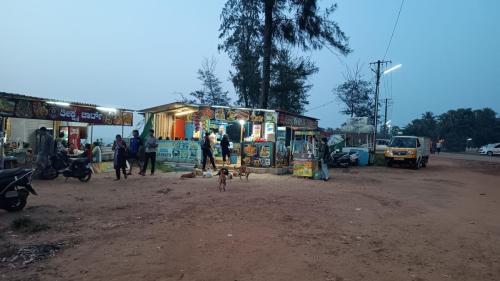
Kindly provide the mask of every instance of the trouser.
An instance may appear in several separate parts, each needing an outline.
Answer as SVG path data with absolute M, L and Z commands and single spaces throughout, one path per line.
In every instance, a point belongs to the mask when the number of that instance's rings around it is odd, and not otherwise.
M 226 157 L 229 162 L 230 160 L 230 151 L 222 151 L 222 154 L 223 162 L 226 162 Z
M 211 150 L 204 150 L 203 153 L 203 170 L 205 169 L 206 165 L 207 157 L 209 157 L 214 170 L 216 170 L 216 167 L 213 155 Z
M 321 167 L 322 175 L 322 179 L 328 180 L 329 178 L 329 173 L 328 166 L 327 162 L 323 159 L 319 160 L 321 161 Z
M 119 170 L 122 170 L 125 177 L 126 177 L 126 169 L 125 165 L 122 165 L 122 167 L 116 168 L 115 167 L 116 178 L 119 179 L 121 178 L 121 171 Z
M 151 174 L 154 174 L 155 170 L 156 156 L 156 152 L 146 152 L 145 155 L 145 160 L 144 165 L 142 169 L 142 172 L 145 173 L 147 169 L 148 163 L 150 160 L 151 162 Z

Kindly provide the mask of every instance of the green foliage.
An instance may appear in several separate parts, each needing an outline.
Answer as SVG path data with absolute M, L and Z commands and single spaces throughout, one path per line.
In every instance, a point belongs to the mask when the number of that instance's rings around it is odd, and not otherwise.
M 231 73 L 231 78 L 239 97 L 238 103 L 251 107 L 256 107 L 260 102 L 260 107 L 266 108 L 270 105 L 274 106 L 281 97 L 272 97 L 271 87 L 276 81 L 272 78 L 276 77 L 276 60 L 280 59 L 280 50 L 275 46 L 296 46 L 304 50 L 315 49 L 320 49 L 324 46 L 330 46 L 345 55 L 351 51 L 348 46 L 348 39 L 336 22 L 332 20 L 332 15 L 336 8 L 336 4 L 323 10 L 319 9 L 316 0 L 301 1 L 291 0 L 227 0 L 221 15 L 222 20 L 219 37 L 224 40 L 218 49 L 227 52 L 232 60 L 235 71 Z M 305 60 L 303 60 L 305 64 L 309 64 L 310 68 L 317 69 Z M 305 75 L 299 80 L 304 80 L 309 75 Z M 294 65 L 288 67 L 293 70 Z M 300 88 L 294 91 L 301 91 Z
M 275 61 L 272 65 L 271 87 L 270 94 L 271 92 L 269 103 L 271 108 L 278 109 L 294 113 L 303 113 L 305 109 L 304 106 L 309 104 L 308 99 L 308 92 L 313 85 L 307 84 L 307 80 L 309 76 L 317 72 L 318 68 L 312 63 L 306 59 L 301 58 L 297 59 L 293 58 L 288 50 L 284 49 L 277 52 Z
M 198 70 L 198 78 L 202 83 L 203 89 L 192 92 L 190 95 L 195 98 L 194 102 L 195 101 L 201 104 L 214 105 L 229 105 L 230 100 L 228 96 L 228 92 L 223 90 L 221 85 L 222 83 L 215 75 L 216 60 L 213 57 L 211 60 L 207 59 L 202 63 L 202 68 Z M 192 100 L 186 100 L 185 102 L 194 101 Z
M 477 110 L 468 109 L 460 108 L 462 109 L 451 110 L 436 117 L 430 112 L 424 113 L 420 119 L 416 119 L 410 122 L 404 129 L 404 134 L 411 135 L 426 136 L 435 139 L 444 139 L 446 148 L 451 151 L 463 151 L 467 143 L 468 138 L 472 139 L 469 145 L 477 147 L 490 143 L 500 142 L 500 120 L 496 116 L 496 112 L 489 108 Z
M 342 113 L 351 117 L 369 117 L 369 119 L 373 120 L 374 114 L 374 99 L 375 93 L 373 85 L 369 82 L 363 79 L 359 65 L 357 65 L 355 69 L 351 71 L 349 69 L 344 76 L 346 81 L 339 85 L 333 90 L 339 101 L 341 101 L 344 106 L 341 110 Z
M 262 26 L 259 18 L 261 6 L 261 0 L 248 0 L 244 1 L 238 0 L 229 0 L 226 3 L 221 14 L 222 21 L 219 38 L 223 39 L 223 43 L 218 46 L 219 50 L 225 51 L 232 60 L 232 64 L 235 70 L 230 72 L 230 76 L 238 97 L 236 104 L 246 107 L 258 107 L 261 83 L 261 66 L 260 59 L 262 55 L 261 44 Z

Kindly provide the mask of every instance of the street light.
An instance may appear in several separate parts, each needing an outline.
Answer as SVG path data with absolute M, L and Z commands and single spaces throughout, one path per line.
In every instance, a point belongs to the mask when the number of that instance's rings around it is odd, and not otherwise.
M 243 119 L 239 120 L 240 128 L 240 143 L 243 142 L 243 127 L 245 124 L 245 120 L 241 120 Z
M 397 64 L 399 65 L 396 65 L 390 68 L 383 71 L 384 76 L 385 75 L 389 73 L 402 67 L 402 64 Z

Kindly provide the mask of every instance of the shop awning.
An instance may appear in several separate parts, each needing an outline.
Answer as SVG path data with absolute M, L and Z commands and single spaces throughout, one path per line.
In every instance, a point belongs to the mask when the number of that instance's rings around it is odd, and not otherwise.
M 98 125 L 112 125 L 133 126 L 133 110 L 128 109 L 103 107 L 97 105 L 78 102 L 70 102 L 10 93 L 0 92 L 0 116 L 5 117 L 10 117 L 32 119 L 50 120 L 59 121 L 80 122 Z

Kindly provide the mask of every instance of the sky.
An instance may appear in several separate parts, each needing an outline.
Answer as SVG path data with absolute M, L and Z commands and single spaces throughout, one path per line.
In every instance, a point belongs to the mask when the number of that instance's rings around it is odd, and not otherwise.
M 228 80 L 231 63 L 226 54 L 218 52 L 220 15 L 225 0 L 145 1 L 116 0 L 112 1 L 19 0 L 15 1 L 0 0 L 0 91 L 50 98 L 99 104 L 105 106 L 140 109 L 175 101 L 180 93 L 187 94 L 201 87 L 196 72 L 205 58 L 215 57 L 217 61 L 217 75 L 235 100 L 234 88 Z M 500 9 L 500 1 L 492 0 L 471 1 L 459 0 L 406 0 L 386 59 L 404 66 L 381 79 L 381 98 L 392 98 L 388 116 L 393 125 L 403 126 L 427 110 L 438 114 L 460 107 L 482 108 L 489 107 L 500 113 L 500 84 L 495 80 L 500 78 L 500 23 L 496 14 Z M 309 57 L 320 69 L 310 80 L 311 88 L 307 115 L 319 118 L 321 127 L 338 127 L 348 117 L 339 113 L 341 106 L 331 90 L 343 81 L 346 68 L 359 64 L 366 80 L 373 80 L 373 74 L 368 63 L 383 59 L 401 2 L 397 0 L 338 0 L 338 10 L 332 15 L 349 37 L 353 52 L 345 58 L 326 49 L 304 53 L 297 49 L 296 54 Z M 322 0 L 319 5 L 326 7 L 331 1 Z

